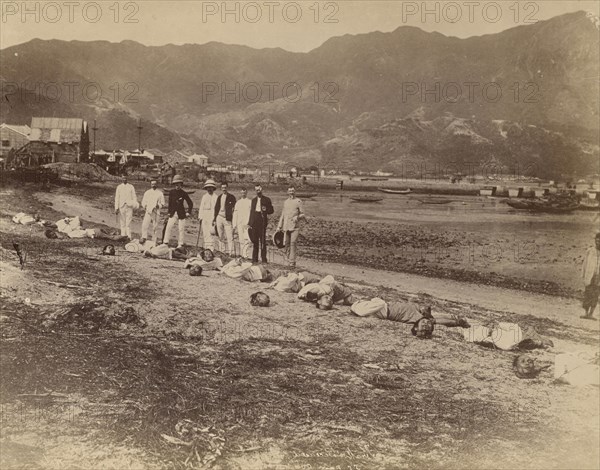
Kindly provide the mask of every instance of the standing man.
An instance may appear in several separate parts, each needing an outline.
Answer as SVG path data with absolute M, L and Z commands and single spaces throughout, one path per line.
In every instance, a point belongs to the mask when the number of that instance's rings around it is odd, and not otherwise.
M 285 254 L 289 267 L 296 267 L 296 248 L 300 225 L 298 221 L 307 219 L 306 218 L 302 208 L 302 204 L 301 200 L 295 197 L 295 187 L 289 185 L 288 192 L 289 197 L 284 203 L 282 213 L 278 224 L 277 231 L 284 231 Z
M 587 319 L 594 319 L 593 314 L 597 305 L 600 294 L 600 231 L 595 235 L 595 247 L 591 247 L 587 250 L 582 269 L 582 276 L 585 287 L 583 301 L 584 315 L 580 318 Z
M 214 222 L 220 247 L 219 246 L 220 251 L 230 255 L 234 253 L 233 242 L 233 226 L 232 222 L 234 209 L 236 204 L 236 197 L 228 193 L 228 183 L 224 181 L 221 185 L 222 194 L 218 196 L 216 202 L 214 210 Z M 227 246 L 223 250 L 223 236 L 225 233 Z
M 256 197 L 252 199 L 248 224 L 252 229 L 253 254 L 252 259 L 253 262 L 258 262 L 259 246 L 261 253 L 261 258 L 263 263 L 267 263 L 266 235 L 266 231 L 268 223 L 268 215 L 273 214 L 274 210 L 270 199 L 262 194 L 262 188 L 260 184 L 255 184 Z
M 175 189 L 172 189 L 169 193 L 169 197 L 168 214 L 169 218 L 166 226 L 163 238 L 163 243 L 169 244 L 172 229 L 176 222 L 178 223 L 178 248 L 183 247 L 185 239 L 185 232 L 186 220 L 191 214 L 193 207 L 193 203 L 187 192 L 183 190 L 183 178 L 179 175 L 175 175 L 173 178 L 173 184 L 175 184 Z M 184 201 L 187 202 L 188 208 L 186 212 L 184 205 Z
M 212 232 L 214 224 L 214 212 L 217 199 L 217 195 L 213 193 L 216 189 L 216 184 L 212 179 L 208 179 L 202 187 L 208 192 L 202 197 L 199 212 L 199 220 L 201 224 L 203 234 L 204 244 L 203 248 L 206 249 L 214 250 L 214 236 Z
M 142 224 L 142 237 L 139 242 L 143 244 L 146 240 L 150 223 L 152 223 L 152 239 L 156 244 L 157 240 L 158 227 L 160 216 L 160 209 L 165 206 L 165 201 L 163 193 L 157 187 L 157 180 L 151 180 L 151 189 L 147 190 L 144 194 L 141 205 L 145 212 L 144 218 Z
M 139 205 L 133 185 L 128 183 L 127 175 L 123 175 L 121 179 L 122 183 L 117 187 L 115 197 L 115 214 L 119 214 L 119 219 L 121 236 L 127 236 L 130 240 L 132 239 L 131 228 L 131 223 L 133 216 L 133 210 L 138 208 Z
M 247 198 L 247 190 L 244 188 L 241 189 L 241 198 L 237 201 L 234 209 L 232 222 L 233 228 L 237 232 L 240 246 L 240 256 L 244 258 L 250 258 L 251 255 L 250 250 L 250 240 L 248 236 L 248 223 L 250 216 L 251 200 Z

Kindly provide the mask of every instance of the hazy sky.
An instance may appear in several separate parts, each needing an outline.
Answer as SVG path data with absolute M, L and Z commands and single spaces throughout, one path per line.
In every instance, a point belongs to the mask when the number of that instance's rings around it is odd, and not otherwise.
M 2 15 L 0 26 L 0 48 L 4 48 L 36 38 L 70 40 L 106 40 L 117 42 L 128 39 L 149 45 L 200 43 L 215 41 L 231 44 L 242 44 L 257 48 L 280 47 L 287 50 L 305 52 L 317 47 L 332 36 L 380 31 L 389 32 L 403 25 L 415 26 L 427 31 L 436 31 L 449 36 L 466 37 L 498 32 L 512 27 L 550 18 L 565 13 L 580 10 L 590 11 L 598 15 L 600 2 L 584 0 L 508 1 L 463 0 L 451 1 L 353 1 L 266 1 L 262 2 L 182 1 L 83 1 L 29 2 L 0 0 Z

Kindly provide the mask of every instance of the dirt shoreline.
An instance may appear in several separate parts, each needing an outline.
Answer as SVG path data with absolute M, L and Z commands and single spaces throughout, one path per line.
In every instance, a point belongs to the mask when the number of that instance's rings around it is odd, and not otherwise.
M 115 258 L 100 257 L 103 240 L 47 240 L 40 229 L 13 225 L 8 214 L 23 210 L 54 217 L 78 207 L 84 219 L 114 221 L 100 199 L 94 204 L 62 193 L 50 207 L 23 191 L 4 191 L 0 229 L 2 293 L 0 395 L 6 424 L 0 431 L 0 467 L 12 469 L 27 460 L 32 468 L 184 469 L 186 460 L 198 461 L 189 447 L 168 442 L 165 435 L 193 442 L 201 459 L 215 457 L 214 469 L 279 468 L 291 469 L 452 468 L 598 468 L 599 389 L 557 385 L 550 370 L 531 381 L 516 378 L 510 365 L 516 353 L 490 350 L 465 342 L 454 330 L 439 328 L 430 342 L 417 340 L 399 323 L 353 317 L 344 306 L 325 313 L 289 294 L 268 290 L 273 305 L 265 310 L 249 306 L 249 294 L 267 286 L 230 279 L 224 276 L 191 278 L 179 262 L 148 259 L 119 250 Z M 360 298 L 380 295 L 389 300 L 409 299 L 432 304 L 434 312 L 460 313 L 476 321 L 508 320 L 526 324 L 554 342 L 553 349 L 529 353 L 541 361 L 551 361 L 558 351 L 597 350 L 599 324 L 578 319 L 573 300 L 498 288 L 302 259 L 303 266 L 320 273 L 331 273 L 347 282 Z M 34 254 L 22 271 L 11 247 L 18 240 Z M 191 425 L 211 431 L 184 431 Z M 59 287 L 56 280 L 76 287 Z
M 459 225 L 447 229 L 425 224 L 399 224 L 384 222 L 363 223 L 344 220 L 329 220 L 318 216 L 310 217 L 299 238 L 299 256 L 317 261 L 332 261 L 357 266 L 418 275 L 433 279 L 445 279 L 576 299 L 581 298 L 580 267 L 590 239 L 585 232 L 578 233 L 576 239 L 562 228 L 554 233 L 535 234 L 535 238 L 521 234 L 511 234 L 510 229 L 485 233 L 471 233 L 468 227 L 461 230 Z M 49 193 L 36 193 L 47 203 L 51 203 L 62 212 L 80 216 L 84 219 L 116 227 L 117 223 L 112 210 L 114 187 L 106 185 L 94 185 L 81 188 L 58 189 Z M 194 246 L 198 229 L 197 219 L 191 218 L 187 228 L 187 243 Z M 134 232 L 139 233 L 141 229 L 141 215 L 136 215 L 133 224 Z M 274 231 L 278 214 L 277 209 L 269 224 L 269 232 Z M 197 207 L 203 191 L 196 190 L 192 197 Z M 140 197 L 146 185 L 136 183 Z M 311 203 L 306 201 L 306 211 L 310 215 Z

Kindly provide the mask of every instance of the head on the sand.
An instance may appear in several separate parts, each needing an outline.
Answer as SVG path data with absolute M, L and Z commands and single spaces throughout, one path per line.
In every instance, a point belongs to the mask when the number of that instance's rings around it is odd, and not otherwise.
M 536 368 L 535 361 L 531 356 L 524 354 L 515 357 L 513 361 L 513 369 L 518 378 L 535 378 L 539 374 L 539 370 L 540 369 Z
M 416 322 L 411 329 L 411 333 L 416 337 L 422 339 L 426 339 L 431 338 L 434 330 L 435 321 L 431 318 L 423 317 Z

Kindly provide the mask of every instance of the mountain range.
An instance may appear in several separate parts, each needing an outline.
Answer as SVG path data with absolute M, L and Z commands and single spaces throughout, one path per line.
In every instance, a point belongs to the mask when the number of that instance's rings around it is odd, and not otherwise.
M 137 148 L 137 124 L 141 118 L 143 148 L 187 149 L 208 154 L 212 160 L 249 163 L 265 158 L 307 165 L 330 165 L 367 170 L 394 169 L 406 161 L 442 162 L 457 161 L 535 162 L 541 176 L 598 172 L 599 107 L 599 39 L 597 23 L 582 11 L 489 35 L 460 39 L 405 26 L 388 33 L 377 32 L 335 37 L 308 53 L 294 53 L 279 49 L 261 49 L 216 43 L 151 47 L 133 42 L 35 40 L 0 51 L 1 76 L 3 97 L 0 118 L 4 123 L 28 124 L 32 116 L 75 116 L 97 121 L 97 148 Z

